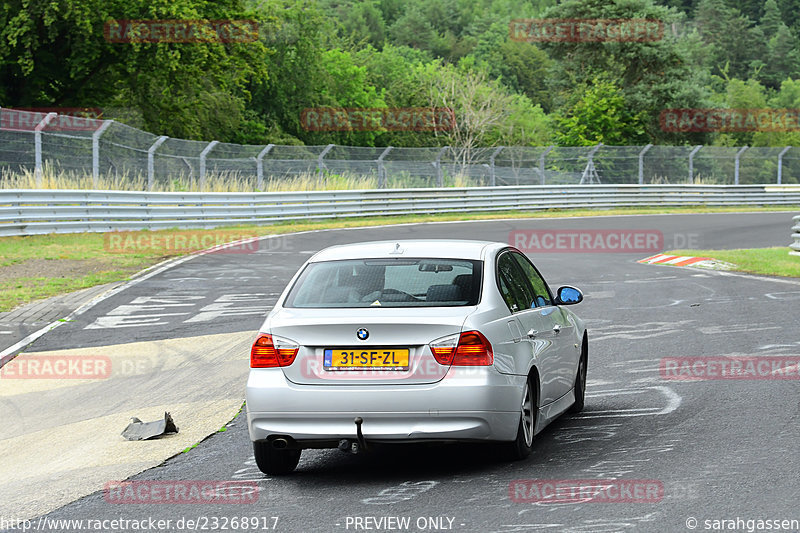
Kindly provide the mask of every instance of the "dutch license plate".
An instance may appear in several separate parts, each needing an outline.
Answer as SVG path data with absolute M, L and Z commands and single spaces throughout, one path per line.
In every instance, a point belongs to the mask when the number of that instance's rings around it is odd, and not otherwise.
M 331 370 L 340 369 L 366 368 L 371 369 L 407 369 L 409 365 L 409 349 L 387 348 L 376 348 L 372 349 L 325 349 L 323 367 Z

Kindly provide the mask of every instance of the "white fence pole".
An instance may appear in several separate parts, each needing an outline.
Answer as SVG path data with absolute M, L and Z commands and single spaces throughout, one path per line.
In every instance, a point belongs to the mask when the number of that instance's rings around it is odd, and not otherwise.
M 268 144 L 258 155 L 256 159 L 257 173 L 257 188 L 262 191 L 264 187 L 263 164 L 263 160 L 266 155 L 274 148 L 275 144 Z
M 688 163 L 689 171 L 689 183 L 694 184 L 694 168 L 693 163 L 695 154 L 701 149 L 703 145 L 696 145 L 692 150 L 689 155 Z
M 791 146 L 785 146 L 778 156 L 777 179 L 777 184 L 782 184 L 782 170 L 783 156 L 788 150 L 792 148 Z
M 170 137 L 166 136 L 161 136 L 152 144 L 148 150 L 148 191 L 151 191 L 154 185 L 154 155 L 157 148 Z
M 202 191 L 205 187 L 206 177 L 206 159 L 208 154 L 220 141 L 211 141 L 202 151 L 199 157 L 199 185 Z
M 449 146 L 445 146 L 440 149 L 438 153 L 435 161 L 433 164 L 436 169 L 437 173 L 437 187 L 443 187 L 443 173 L 441 167 L 441 159 L 444 154 L 444 152 L 450 148 Z
M 556 146 L 551 145 L 540 155 L 539 162 L 539 166 L 541 185 L 545 185 L 545 165 L 546 157 Z
M 102 124 L 92 135 L 92 167 L 93 187 L 96 188 L 99 186 L 99 140 L 102 135 L 111 125 L 115 121 L 111 120 L 105 120 Z
M 638 159 L 639 166 L 638 167 L 638 182 L 641 186 L 644 182 L 643 161 L 644 156 L 649 149 L 653 147 L 653 144 L 648 144 L 643 148 L 639 154 Z
M 43 173 L 42 152 L 42 129 L 48 125 L 52 119 L 56 117 L 58 113 L 52 112 L 46 115 L 37 125 L 34 130 L 35 154 L 35 163 L 34 174 L 36 186 L 41 188 L 42 184 Z
M 496 186 L 495 163 L 495 158 L 504 148 L 502 145 L 493 152 L 490 158 L 490 183 L 492 187 Z
M 737 153 L 735 157 L 735 169 L 734 184 L 739 186 L 740 162 L 740 158 L 743 153 L 748 149 L 748 146 L 743 146 Z
M 325 155 L 336 145 L 330 143 L 320 154 L 318 157 L 318 178 L 322 181 L 323 173 L 324 168 L 325 170 L 324 159 Z
M 389 145 L 381 154 L 377 160 L 378 168 L 378 188 L 384 188 L 386 183 L 387 177 L 384 162 L 385 157 L 389 154 L 393 147 Z

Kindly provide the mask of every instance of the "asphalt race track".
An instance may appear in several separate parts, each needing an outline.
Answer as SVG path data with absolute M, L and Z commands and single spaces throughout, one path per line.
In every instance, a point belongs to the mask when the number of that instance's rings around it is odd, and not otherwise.
M 660 360 L 666 357 L 800 356 L 800 281 L 635 263 L 653 253 L 529 253 L 553 290 L 564 283 L 581 287 L 587 299 L 573 309 L 588 322 L 590 344 L 586 411 L 560 419 L 538 436 L 532 457 L 512 464 L 498 460 L 493 446 L 413 446 L 354 456 L 335 450 L 306 450 L 294 476 L 268 479 L 255 468 L 243 415 L 196 447 L 132 478 L 136 480 L 238 480 L 258 484 L 258 501 L 238 505 L 110 504 L 100 491 L 46 515 L 45 525 L 55 520 L 171 519 L 169 530 L 246 530 L 232 518 L 261 519 L 253 530 L 305 531 L 558 531 L 581 532 L 724 530 L 712 520 L 741 520 L 725 531 L 747 531 L 747 520 L 800 520 L 800 456 L 800 380 L 796 379 L 674 380 L 661 375 Z M 488 221 L 424 224 L 312 232 L 264 240 L 255 253 L 223 253 L 198 256 L 124 290 L 36 341 L 27 351 L 42 351 L 256 330 L 292 273 L 314 252 L 331 244 L 412 238 L 465 238 L 508 242 L 511 231 L 530 229 L 662 230 L 665 249 L 788 246 L 792 215 L 787 212 Z M 597 480 L 617 482 L 640 480 L 663 488 L 663 494 L 645 501 L 586 501 L 592 498 L 516 501 L 514 480 Z M 39 530 L 81 531 L 64 526 L 50 529 Z

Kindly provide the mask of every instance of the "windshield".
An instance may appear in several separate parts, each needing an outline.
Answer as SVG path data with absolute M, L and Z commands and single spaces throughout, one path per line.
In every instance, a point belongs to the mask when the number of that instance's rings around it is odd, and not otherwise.
M 481 281 L 482 261 L 455 259 L 404 259 L 367 259 L 334 261 L 310 263 L 301 274 L 287 296 L 285 307 L 314 308 L 408 307 L 447 307 L 476 305 L 479 301 Z

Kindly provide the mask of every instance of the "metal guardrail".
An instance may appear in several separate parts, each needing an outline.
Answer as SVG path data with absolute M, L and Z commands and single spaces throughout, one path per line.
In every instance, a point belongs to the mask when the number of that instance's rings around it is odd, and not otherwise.
M 155 193 L 120 191 L 44 190 L 0 190 L 0 237 L 54 233 L 97 232 L 144 229 L 185 228 L 267 223 L 285 220 L 457 212 L 524 211 L 552 209 L 706 205 L 707 206 L 800 205 L 800 185 L 789 186 L 751 185 L 736 186 L 718 185 L 568 185 L 564 186 L 543 186 L 327 191 L 266 193 Z
M 790 254 L 795 255 L 800 255 L 800 215 L 793 217 L 794 222 L 794 226 L 792 228 L 793 232 L 793 236 L 794 242 L 789 245 L 792 251 L 789 252 Z

